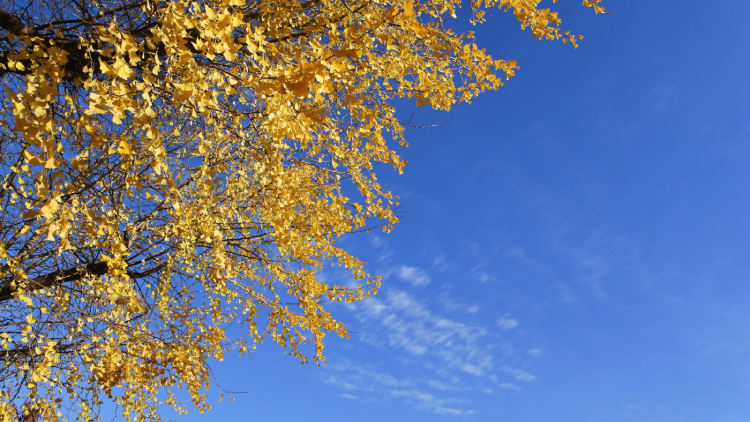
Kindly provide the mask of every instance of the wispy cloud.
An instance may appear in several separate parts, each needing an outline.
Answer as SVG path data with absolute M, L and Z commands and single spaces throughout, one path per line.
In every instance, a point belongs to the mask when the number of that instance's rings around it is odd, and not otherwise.
M 394 397 L 401 397 L 406 399 L 410 403 L 414 405 L 419 409 L 427 410 L 437 414 L 451 415 L 458 416 L 472 414 L 476 412 L 473 410 L 467 410 L 446 406 L 457 400 L 451 400 L 439 399 L 431 394 L 417 390 L 392 390 L 391 393 Z
M 510 374 L 518 381 L 527 382 L 533 382 L 536 378 L 535 376 L 521 369 L 509 367 L 508 366 L 504 366 L 500 369 Z
M 359 390 L 366 391 L 373 391 L 374 387 L 385 388 L 401 388 L 411 386 L 411 382 L 407 380 L 402 380 L 388 374 L 369 370 L 349 363 L 333 365 L 329 367 L 332 370 L 325 380 L 327 383 L 336 385 L 343 388 L 348 391 L 355 391 Z
M 378 263 L 383 264 L 388 264 L 392 259 L 394 253 L 384 238 L 380 236 L 374 236 L 370 242 L 372 246 L 380 251 L 380 254 L 377 260 Z
M 497 320 L 498 327 L 499 326 L 504 330 L 506 330 L 514 328 L 518 326 L 519 324 L 517 320 L 511 318 L 503 317 Z
M 349 364 L 332 365 L 328 368 L 331 373 L 324 382 L 346 389 L 347 393 L 339 395 L 343 398 L 350 400 L 360 400 L 360 397 L 367 397 L 366 400 L 379 399 L 401 399 L 418 409 L 428 411 L 436 414 L 460 416 L 475 413 L 474 410 L 465 408 L 466 400 L 451 398 L 442 398 L 419 387 L 419 383 L 412 380 L 397 379 L 391 375 L 370 370 Z M 444 391 L 453 391 L 457 389 L 443 382 L 433 380 L 427 383 L 433 389 Z M 352 393 L 359 391 L 358 395 Z
M 483 272 L 479 272 L 478 274 L 478 278 L 480 282 L 484 283 L 486 282 L 494 279 L 492 275 L 488 273 Z
M 387 279 L 405 281 L 399 285 L 390 282 L 376 297 L 345 305 L 355 319 L 350 325 L 365 348 L 361 354 L 347 354 L 358 358 L 346 366 L 328 366 L 326 382 L 339 388 L 353 400 L 396 400 L 403 401 L 418 409 L 437 414 L 459 416 L 474 413 L 472 404 L 482 396 L 495 394 L 502 389 L 518 389 L 535 379 L 534 375 L 517 368 L 527 366 L 518 360 L 531 359 L 526 353 L 512 353 L 515 347 L 502 337 L 517 337 L 508 331 L 519 326 L 519 320 L 506 315 L 498 319 L 498 315 L 461 293 L 451 292 L 451 284 L 439 283 L 438 276 L 451 276 L 456 264 L 448 264 L 442 254 L 419 265 L 400 264 L 385 237 L 378 237 L 371 245 L 379 257 L 376 271 Z M 491 260 L 469 247 L 469 253 L 476 265 L 464 272 L 468 279 L 492 280 L 489 267 Z
M 439 271 L 445 271 L 448 267 L 449 265 L 446 259 L 443 255 L 438 255 L 433 259 L 432 264 L 433 268 Z
M 408 282 L 415 286 L 424 286 L 430 283 L 430 278 L 425 271 L 418 267 L 414 267 L 402 265 L 402 266 L 398 268 L 397 273 L 398 277 L 403 280 Z
M 390 346 L 403 349 L 411 354 L 419 356 L 428 354 L 442 361 L 443 365 L 459 369 L 466 373 L 478 376 L 484 375 L 492 366 L 492 357 L 480 344 L 480 339 L 488 333 L 484 328 L 471 326 L 433 314 L 409 293 L 393 289 L 385 293 L 385 299 L 374 298 L 360 303 L 361 316 L 370 321 L 378 323 L 384 328 L 383 333 Z
M 439 303 L 446 309 L 452 311 L 460 311 L 465 312 L 471 314 L 475 314 L 479 312 L 481 308 L 480 304 L 474 303 L 469 303 L 461 300 L 457 300 L 453 294 L 451 293 L 450 289 L 447 289 L 442 292 L 440 296 Z
M 429 380 L 428 382 L 428 386 L 434 389 L 442 391 L 455 391 L 459 389 L 456 385 L 436 380 Z

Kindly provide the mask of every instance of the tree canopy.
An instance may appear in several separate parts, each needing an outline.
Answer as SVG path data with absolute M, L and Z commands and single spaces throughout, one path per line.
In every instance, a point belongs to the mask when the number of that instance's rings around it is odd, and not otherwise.
M 363 262 L 335 244 L 340 235 L 377 227 L 390 230 L 396 221 L 397 198 L 377 183 L 374 166 L 387 163 L 400 173 L 405 164 L 393 148 L 406 145 L 403 127 L 390 100 L 401 97 L 442 111 L 501 85 L 518 67 L 514 60 L 496 60 L 474 43 L 472 32 L 458 33 L 450 25 L 462 5 L 474 24 L 482 23 L 488 10 L 506 9 L 536 38 L 576 43 L 579 37 L 560 29 L 557 13 L 540 6 L 540 0 L 165 0 L 0 0 L 0 77 L 2 81 L 0 129 L 0 419 L 11 420 L 18 409 L 29 418 L 99 420 L 98 406 L 114 400 L 129 420 L 158 420 L 158 406 L 168 404 L 181 411 L 207 409 L 206 392 L 211 380 L 208 363 L 230 351 L 249 353 L 259 342 L 274 341 L 298 358 L 322 363 L 325 333 L 347 337 L 347 328 L 333 317 L 327 304 L 360 299 L 376 292 L 380 279 L 367 273 Z M 328 260 L 349 270 L 358 287 L 327 283 L 316 276 Z M 176 389 L 185 389 L 193 403 L 178 404 Z M 584 0 L 583 4 L 603 13 L 599 0 Z

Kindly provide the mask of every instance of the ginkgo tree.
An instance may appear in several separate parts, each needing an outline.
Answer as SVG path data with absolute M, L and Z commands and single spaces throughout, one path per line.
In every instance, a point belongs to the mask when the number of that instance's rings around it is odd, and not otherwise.
M 209 362 L 231 351 L 246 354 L 262 341 L 275 341 L 297 358 L 322 362 L 325 333 L 347 337 L 346 327 L 330 314 L 329 303 L 358 300 L 376 292 L 380 279 L 367 273 L 362 262 L 335 244 L 341 235 L 374 227 L 393 228 L 397 198 L 378 184 L 373 167 L 384 162 L 400 173 L 405 163 L 393 149 L 405 145 L 404 131 L 390 100 L 401 97 L 442 111 L 499 86 L 518 69 L 514 60 L 496 60 L 474 44 L 472 32 L 458 33 L 450 25 L 461 6 L 473 24 L 482 23 L 488 10 L 508 10 L 534 37 L 576 44 L 579 37 L 561 30 L 559 16 L 536 0 L 197 0 L 1 0 L 0 5 L 0 102 L 0 419 L 16 419 L 16 410 L 36 420 L 99 420 L 99 405 L 114 401 L 128 420 L 159 420 L 157 409 L 166 404 L 180 411 L 208 409 Z M 328 261 L 348 269 L 359 287 L 329 284 L 316 276 Z M 584 0 L 584 5 L 603 13 L 599 0 Z M 193 402 L 178 402 L 176 390 L 183 389 Z

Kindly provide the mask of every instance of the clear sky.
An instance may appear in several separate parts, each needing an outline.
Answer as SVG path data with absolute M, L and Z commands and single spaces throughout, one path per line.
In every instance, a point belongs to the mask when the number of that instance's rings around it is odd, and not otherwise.
M 404 106 L 403 116 L 415 113 L 415 124 L 429 125 L 456 117 L 437 129 L 409 129 L 410 147 L 402 152 L 409 163 L 401 177 L 382 167 L 379 178 L 401 196 L 406 213 L 394 232 L 352 236 L 343 243 L 385 278 L 378 296 L 352 306 L 339 305 L 337 315 L 356 333 L 347 341 L 329 337 L 326 367 L 305 366 L 269 344 L 247 359 L 232 358 L 212 366 L 224 389 L 245 392 L 216 405 L 210 413 L 176 417 L 180 421 L 541 421 L 726 422 L 750 420 L 750 33 L 747 29 L 750 0 L 609 0 L 604 4 L 612 16 L 596 15 L 575 0 L 556 3 L 565 29 L 586 35 L 578 50 L 558 42 L 540 42 L 520 30 L 511 14 L 499 13 L 478 30 L 478 42 L 499 58 L 520 59 L 522 68 L 504 88 L 444 114 Z M 332 270 L 324 275 L 335 281 L 342 274 Z

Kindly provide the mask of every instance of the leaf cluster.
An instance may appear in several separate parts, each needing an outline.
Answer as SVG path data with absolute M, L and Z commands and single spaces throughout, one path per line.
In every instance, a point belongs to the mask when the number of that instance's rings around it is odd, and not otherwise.
M 341 235 L 378 227 L 389 231 L 397 221 L 398 198 L 380 186 L 373 169 L 383 163 L 401 172 L 405 164 L 393 147 L 407 145 L 391 99 L 402 97 L 443 111 L 499 86 L 519 68 L 515 60 L 496 60 L 473 43 L 473 34 L 455 32 L 449 24 L 462 4 L 459 0 L 141 0 L 7 0 L 0 2 L 0 104 L 0 399 L 0 419 L 13 420 L 18 410 L 45 420 L 99 420 L 98 407 L 105 401 L 116 401 L 127 420 L 159 420 L 157 407 L 165 403 L 180 411 L 209 409 L 205 396 L 211 382 L 209 362 L 233 350 L 248 354 L 261 342 L 272 340 L 303 361 L 323 362 L 323 338 L 328 332 L 347 338 L 347 328 L 330 313 L 330 303 L 356 301 L 376 292 L 381 279 L 366 272 L 364 263 L 336 244 Z M 560 32 L 558 14 L 540 7 L 540 0 L 471 0 L 462 5 L 471 9 L 473 23 L 481 23 L 491 7 L 509 11 L 537 38 L 576 42 L 578 37 Z M 328 283 L 318 274 L 328 262 L 349 269 L 353 284 Z M 178 402 L 176 390 L 186 389 L 191 403 Z M 586 0 L 584 4 L 603 12 L 598 0 Z

